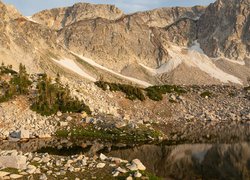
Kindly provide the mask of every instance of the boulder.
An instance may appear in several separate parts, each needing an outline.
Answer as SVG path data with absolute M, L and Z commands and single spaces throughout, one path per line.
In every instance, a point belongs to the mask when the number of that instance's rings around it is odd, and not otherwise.
M 68 126 L 68 122 L 60 122 L 60 126 L 63 127 Z
M 106 157 L 105 155 L 101 153 L 99 158 L 103 161 L 105 161 L 107 159 L 107 155 Z
M 119 129 L 123 127 L 127 126 L 127 123 L 123 121 L 119 121 L 121 122 L 116 122 L 115 125 L 115 127 Z
M 30 174 L 34 174 L 37 168 L 33 165 L 28 165 L 26 172 Z
M 141 173 L 137 171 L 138 172 L 135 172 L 134 176 L 135 178 L 139 178 L 143 175 Z
M 21 129 L 19 133 L 20 133 L 20 139 L 29 139 L 30 135 L 30 134 L 29 130 Z
M 137 171 L 138 169 L 137 165 L 135 164 L 130 164 L 132 165 L 128 165 L 127 168 L 131 171 Z
M 12 131 L 14 132 L 10 132 L 9 137 L 12 138 L 20 139 L 20 133 L 16 131 Z
M 73 118 L 70 116 L 69 115 L 66 119 L 67 121 L 71 121 Z
M 96 167 L 99 168 L 104 168 L 106 164 L 104 163 L 98 163 Z
M 16 156 L 0 156 L 0 167 L 9 168 L 22 169 L 20 170 L 25 169 L 26 169 L 26 164 L 27 158 L 24 156 L 18 155 Z
M 15 174 L 11 174 L 10 177 L 12 179 L 19 179 L 23 177 L 23 175 Z
M 135 159 L 131 162 L 137 166 L 138 170 L 142 170 L 142 171 L 146 170 L 146 168 L 141 162 L 139 159 Z
M 4 177 L 10 174 L 9 172 L 0 171 L 0 178 Z
M 62 112 L 58 111 L 57 114 L 58 117 L 61 117 L 62 116 Z

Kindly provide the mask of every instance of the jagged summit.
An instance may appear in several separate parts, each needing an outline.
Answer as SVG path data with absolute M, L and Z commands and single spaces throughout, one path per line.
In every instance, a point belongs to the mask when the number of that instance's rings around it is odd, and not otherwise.
M 38 22 L 51 28 L 56 29 L 61 29 L 61 28 L 81 20 L 98 18 L 98 17 L 110 20 L 114 20 L 119 18 L 124 15 L 122 11 L 113 5 L 100 5 L 98 4 L 96 5 L 88 3 L 77 3 L 70 7 L 62 8 L 56 8 L 49 10 L 45 10 L 33 15 L 32 18 L 33 19 Z
M 207 7 L 205 14 L 201 18 L 199 22 L 199 41 L 203 50 L 205 51 L 205 53 L 212 57 L 217 57 L 224 56 L 231 59 L 242 60 L 249 56 L 250 44 L 250 31 L 249 27 L 250 23 L 250 0 L 219 0 Z
M 10 5 L 6 5 L 0 0 L 0 21 L 8 21 L 8 20 L 17 18 L 22 16 L 21 14 L 14 6 Z

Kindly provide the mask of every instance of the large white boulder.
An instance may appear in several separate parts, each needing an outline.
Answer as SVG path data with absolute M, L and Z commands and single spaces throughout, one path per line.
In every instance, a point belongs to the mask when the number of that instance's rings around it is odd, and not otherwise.
M 21 169 L 21 170 L 26 169 L 26 164 L 27 158 L 25 156 L 19 155 L 15 156 L 11 155 L 9 156 L 0 156 L 0 167 L 6 168 L 10 168 Z
M 30 134 L 29 130 L 21 129 L 19 133 L 20 133 L 20 139 L 29 139 L 30 138 Z

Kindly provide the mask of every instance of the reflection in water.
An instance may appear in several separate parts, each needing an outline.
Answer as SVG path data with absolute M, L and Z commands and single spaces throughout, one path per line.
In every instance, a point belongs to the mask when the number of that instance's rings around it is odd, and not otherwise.
M 149 170 L 161 177 L 177 179 L 250 179 L 250 143 L 242 143 L 238 144 L 228 145 L 221 144 L 213 145 L 201 144 L 189 145 L 167 146 L 159 146 L 145 145 L 132 149 L 114 151 L 110 152 L 109 156 L 110 155 L 126 159 L 131 160 L 135 158 L 139 158 L 146 166 Z
M 170 179 L 246 179 L 250 179 L 250 143 L 241 143 L 229 145 L 227 144 L 216 144 L 212 145 L 208 144 L 190 144 L 173 146 L 159 145 L 147 145 L 135 146 L 133 145 L 127 146 L 123 144 L 99 141 L 79 140 L 74 141 L 65 139 L 54 139 L 52 140 L 34 140 L 27 142 L 19 143 L 21 142 L 0 142 L 0 147 L 2 150 L 15 149 L 25 152 L 38 151 L 61 155 L 71 155 L 75 153 L 83 153 L 94 154 L 100 152 L 106 152 L 106 155 L 110 156 L 119 157 L 123 159 L 130 160 L 137 158 L 141 160 L 147 169 L 158 176 Z

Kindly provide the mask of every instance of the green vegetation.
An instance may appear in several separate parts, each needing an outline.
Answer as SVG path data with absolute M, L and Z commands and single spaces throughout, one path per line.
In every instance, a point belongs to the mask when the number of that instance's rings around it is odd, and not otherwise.
M 90 108 L 81 101 L 74 99 L 70 96 L 70 91 L 68 86 L 64 87 L 62 85 L 60 82 L 60 78 L 59 75 L 57 76 L 55 84 L 54 82 L 53 84 L 51 78 L 48 78 L 46 74 L 39 78 L 37 88 L 37 94 L 35 98 L 33 99 L 33 103 L 31 107 L 32 110 L 43 115 L 50 115 L 54 114 L 59 111 L 63 112 L 64 113 L 68 112 L 79 113 L 83 111 L 84 111 L 89 114 L 91 113 Z
M 12 83 L 17 89 L 17 93 L 20 94 L 28 94 L 29 90 L 29 86 L 31 85 L 31 81 L 29 80 L 29 76 L 26 70 L 26 67 L 24 65 L 20 64 L 19 67 L 19 73 L 15 75 L 14 76 L 11 81 L 11 85 Z
M 31 98 L 32 104 L 31 109 L 43 115 L 51 115 L 56 113 L 57 111 L 78 113 L 84 111 L 89 114 L 91 113 L 90 108 L 83 103 L 83 102 L 73 98 L 70 95 L 70 91 L 67 85 L 65 88 L 60 82 L 60 78 L 59 74 L 55 80 L 56 82 L 52 84 L 52 79 L 48 78 L 46 74 L 39 77 L 37 88 L 37 91 L 35 97 Z M 20 64 L 18 73 L 12 70 L 12 66 L 6 66 L 2 63 L 0 67 L 0 102 L 5 102 L 9 100 L 18 95 L 30 95 L 30 89 L 31 81 L 29 80 L 29 76 L 24 65 Z M 8 76 L 9 73 L 12 76 Z
M 207 91 L 204 92 L 199 95 L 204 98 L 209 97 L 209 98 L 213 96 L 213 94 L 211 92 Z
M 18 174 L 18 172 L 19 174 L 18 169 L 12 168 L 4 168 L 6 169 L 2 169 L 1 171 L 6 172 L 8 172 L 12 174 Z
M 152 138 L 156 140 L 157 139 L 162 135 L 161 132 L 155 130 L 151 130 L 145 127 L 141 127 L 138 129 L 134 130 L 130 128 L 126 127 L 118 129 L 117 128 L 113 128 L 106 130 L 100 130 L 96 129 L 93 125 L 90 125 L 86 127 L 74 127 L 69 130 L 63 129 L 57 131 L 56 134 L 57 137 L 61 137 L 66 138 L 66 137 L 79 138 L 97 138 L 107 140 L 121 141 L 138 142 L 145 142 L 151 140 Z
M 106 90 L 115 91 L 115 92 L 118 91 L 125 93 L 127 98 L 131 100 L 139 99 L 139 100 L 143 101 L 146 99 L 144 94 L 143 90 L 146 91 L 146 95 L 152 100 L 157 101 L 161 101 L 163 98 L 163 94 L 170 93 L 176 93 L 179 95 L 187 92 L 181 87 L 176 85 L 170 85 L 156 86 L 152 86 L 145 89 L 143 89 L 129 85 L 122 84 L 116 83 L 112 83 L 101 81 L 99 81 L 95 83 L 98 87 L 106 91 Z
M 136 87 L 129 85 L 122 84 L 116 83 L 112 83 L 101 81 L 99 81 L 95 83 L 98 87 L 106 91 L 106 90 L 115 91 L 115 92 L 118 91 L 122 92 L 126 94 L 126 98 L 131 99 L 129 100 L 134 100 L 138 99 L 142 101 L 146 100 L 145 99 L 145 97 L 141 88 Z
M 3 63 L 0 68 L 0 73 L 1 75 L 8 74 L 10 74 L 9 73 L 13 75 L 10 80 L 6 79 L 7 80 L 2 80 L 2 75 L 1 78 L 1 82 L 0 87 L 1 91 L 0 102 L 4 102 L 9 100 L 13 98 L 16 95 L 24 95 L 28 94 L 29 90 L 29 85 L 30 87 L 31 82 L 29 79 L 29 75 L 27 74 L 26 69 L 24 65 L 20 64 L 19 68 L 19 72 L 17 73 L 14 71 L 13 71 L 11 66 L 5 66 Z
M 152 100 L 157 101 L 161 101 L 163 98 L 163 94 L 170 93 L 177 93 L 179 95 L 187 92 L 181 87 L 176 85 L 164 85 L 162 86 L 152 86 L 145 89 L 147 93 L 147 96 Z
M 18 73 L 12 69 L 12 65 L 7 65 L 6 67 L 4 63 L 2 63 L 0 67 L 0 75 L 9 74 L 14 75 Z

